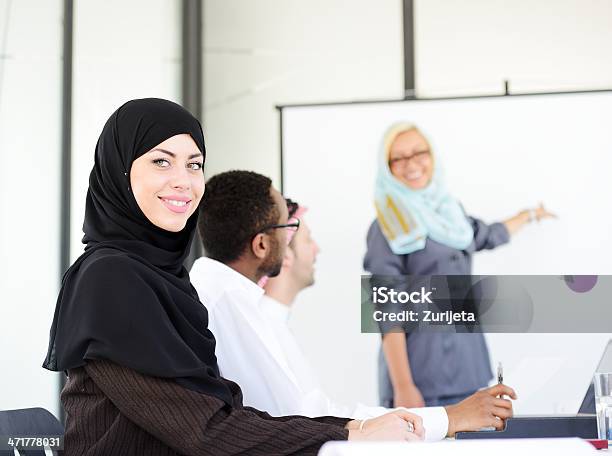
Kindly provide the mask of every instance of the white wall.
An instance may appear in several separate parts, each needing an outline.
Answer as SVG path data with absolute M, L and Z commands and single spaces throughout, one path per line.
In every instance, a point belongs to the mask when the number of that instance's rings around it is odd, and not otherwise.
M 280 185 L 278 115 L 274 107 L 278 104 L 371 98 L 398 98 L 403 92 L 402 8 L 400 0 L 311 0 L 306 2 L 298 0 L 260 0 L 253 2 L 238 0 L 206 0 L 204 14 L 204 71 L 205 75 L 204 116 L 207 150 L 207 176 L 230 169 L 250 169 L 272 177 L 276 185 Z
M 59 242 L 61 79 L 62 2 L 58 0 L 48 1 L 16 1 L 0 0 L 0 164 L 0 326 L 0 410 L 38 406 L 57 414 L 58 375 L 41 368 L 47 350 L 49 331 L 60 279 L 59 262 Z
M 510 92 L 555 91 L 612 87 L 612 60 L 609 56 L 612 50 L 612 2 L 605 0 L 415 0 L 416 83 L 418 96 L 423 97 L 455 94 L 500 93 L 503 89 L 503 80 L 510 80 Z
M 107 119 L 117 108 L 130 99 L 148 97 L 164 98 L 180 102 L 181 64 L 180 21 L 180 1 L 146 0 L 91 2 L 82 0 L 75 2 L 74 21 L 72 158 L 71 259 L 76 259 L 82 252 L 84 247 L 81 242 L 85 203 L 89 174 L 93 165 L 96 142 Z

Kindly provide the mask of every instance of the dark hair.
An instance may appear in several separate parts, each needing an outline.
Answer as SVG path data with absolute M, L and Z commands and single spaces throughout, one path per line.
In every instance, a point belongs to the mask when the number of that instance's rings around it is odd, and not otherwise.
M 207 256 L 218 261 L 225 263 L 237 260 L 245 250 L 254 236 L 263 230 L 266 226 L 276 224 L 280 215 L 279 211 L 270 192 L 271 188 L 271 181 L 268 177 L 249 171 L 239 171 L 235 170 L 214 175 L 206 184 L 205 192 L 199 210 L 198 230 Z
M 299 208 L 299 203 L 298 203 L 294 201 L 289 198 L 285 198 L 286 203 L 288 208 L 288 218 L 292 218 L 295 215 Z

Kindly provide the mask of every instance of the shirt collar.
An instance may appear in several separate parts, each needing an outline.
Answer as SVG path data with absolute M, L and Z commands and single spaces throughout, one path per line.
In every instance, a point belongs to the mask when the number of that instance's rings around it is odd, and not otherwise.
M 196 274 L 206 278 L 206 284 L 204 288 L 208 288 L 210 292 L 214 289 L 220 292 L 231 290 L 239 289 L 243 291 L 253 298 L 253 302 L 257 302 L 263 294 L 264 290 L 245 276 L 225 264 L 213 259 L 205 257 L 202 257 L 197 259 L 193 266 L 191 275 Z
M 261 298 L 262 307 L 267 314 L 277 322 L 287 324 L 290 316 L 290 306 L 284 304 L 269 296 L 264 294 Z

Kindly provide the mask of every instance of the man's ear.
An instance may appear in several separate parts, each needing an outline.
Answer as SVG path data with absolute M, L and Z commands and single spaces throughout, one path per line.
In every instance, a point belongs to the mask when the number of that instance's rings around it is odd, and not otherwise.
M 257 233 L 253 238 L 251 242 L 251 250 L 254 256 L 259 259 L 264 259 L 267 253 L 270 248 L 269 240 L 268 236 L 264 233 Z

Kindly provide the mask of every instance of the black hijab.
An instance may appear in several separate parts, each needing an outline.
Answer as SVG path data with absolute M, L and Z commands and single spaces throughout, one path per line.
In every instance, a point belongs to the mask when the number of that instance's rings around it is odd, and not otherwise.
M 151 223 L 139 207 L 131 190 L 130 171 L 133 162 L 160 143 L 177 134 L 188 133 L 205 156 L 205 150 L 202 129 L 197 119 L 179 105 L 166 100 L 149 98 L 129 101 L 114 112 L 106 123 L 96 146 L 94 167 L 91 171 L 86 201 L 83 242 L 86 250 L 64 274 L 51 329 L 49 347 L 43 367 L 55 371 L 63 371 L 85 365 L 88 359 L 106 359 L 148 375 L 174 379 L 187 388 L 217 397 L 231 405 L 230 389 L 221 381 L 215 355 L 215 338 L 208 329 L 208 315 L 191 283 L 183 262 L 188 254 L 197 221 L 197 209 L 188 220 L 184 229 L 177 233 L 164 230 Z

